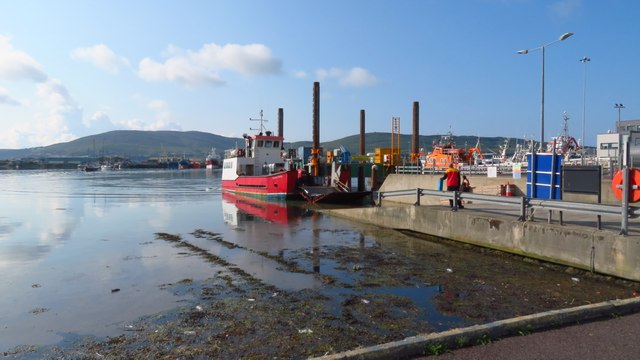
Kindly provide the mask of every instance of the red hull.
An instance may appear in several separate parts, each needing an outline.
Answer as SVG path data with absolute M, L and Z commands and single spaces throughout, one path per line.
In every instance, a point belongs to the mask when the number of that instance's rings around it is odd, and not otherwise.
M 298 171 L 294 170 L 284 171 L 268 175 L 256 176 L 240 176 L 233 180 L 222 180 L 222 190 L 244 195 L 284 199 L 301 198 L 299 193 L 297 184 L 298 178 Z
M 223 192 L 222 197 L 223 201 L 233 204 L 240 210 L 247 214 L 253 215 L 272 223 L 285 224 L 297 220 L 301 217 L 300 212 L 297 208 L 287 206 L 287 202 L 274 202 L 264 201 L 253 198 L 240 196 L 227 192 Z

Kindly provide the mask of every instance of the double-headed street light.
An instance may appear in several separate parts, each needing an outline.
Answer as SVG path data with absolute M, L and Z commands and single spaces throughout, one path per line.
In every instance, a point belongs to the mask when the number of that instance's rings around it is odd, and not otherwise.
M 623 109 L 626 107 L 621 103 L 617 103 L 613 106 L 618 110 L 618 127 L 621 120 L 621 109 Z
M 565 40 L 573 35 L 573 33 L 563 33 L 558 39 L 544 45 L 535 48 L 517 51 L 518 54 L 527 54 L 532 51 L 538 50 L 542 50 L 542 75 L 541 98 L 541 129 L 540 146 L 542 147 L 544 144 L 544 88 L 545 78 L 544 74 L 545 70 L 545 48 L 557 42 Z

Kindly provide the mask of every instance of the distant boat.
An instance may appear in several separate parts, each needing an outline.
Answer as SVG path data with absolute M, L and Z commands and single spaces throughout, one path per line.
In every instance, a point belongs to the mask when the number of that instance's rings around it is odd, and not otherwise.
M 212 148 L 210 152 L 207 156 L 205 162 L 207 170 L 208 169 L 217 169 L 222 167 L 222 160 L 221 156 L 217 153 L 215 148 Z
M 92 164 L 79 164 L 78 166 L 78 170 L 88 172 L 93 172 L 97 171 L 101 169 L 100 166 Z

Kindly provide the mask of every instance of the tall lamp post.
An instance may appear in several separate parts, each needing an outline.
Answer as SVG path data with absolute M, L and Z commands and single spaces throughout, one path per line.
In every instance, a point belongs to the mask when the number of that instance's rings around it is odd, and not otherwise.
M 618 161 L 619 167 L 620 169 L 622 165 L 623 147 L 622 140 L 622 136 L 620 130 L 621 113 L 621 109 L 623 109 L 626 107 L 621 103 L 617 103 L 613 106 L 618 110 L 618 121 L 616 125 L 616 131 L 618 134 L 619 151 L 618 152 Z
M 622 103 L 618 104 L 617 102 L 614 106 L 618 111 L 618 123 L 616 127 L 616 128 L 618 127 L 621 120 L 621 109 L 624 109 L 625 107 Z
M 544 77 L 545 69 L 545 48 L 557 42 L 565 40 L 573 35 L 573 33 L 563 33 L 558 39 L 544 45 L 535 48 L 517 51 L 517 54 L 527 54 L 532 51 L 538 50 L 542 50 L 542 75 L 541 98 L 541 129 L 540 146 L 542 147 L 544 143 L 544 94 L 545 86 L 544 88 L 545 80 L 545 75 Z
M 586 91 L 587 69 L 587 63 L 591 61 L 590 57 L 585 56 L 578 61 L 582 62 L 584 65 L 583 98 L 583 108 L 582 131 L 582 142 L 581 146 L 582 152 L 582 165 L 584 165 L 585 159 L 585 155 L 584 151 L 586 138 L 585 136 L 586 120 Z

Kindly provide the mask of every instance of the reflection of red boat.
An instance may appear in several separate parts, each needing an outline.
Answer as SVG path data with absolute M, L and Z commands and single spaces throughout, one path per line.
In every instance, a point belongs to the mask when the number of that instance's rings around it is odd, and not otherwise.
M 238 219 L 238 210 L 247 215 L 258 217 L 272 223 L 285 224 L 295 221 L 301 218 L 302 214 L 304 213 L 304 209 L 297 206 L 288 205 L 286 202 L 270 201 L 261 200 L 251 197 L 240 196 L 229 192 L 222 192 L 223 206 L 223 210 L 225 221 L 237 225 Z M 232 207 L 224 205 L 232 205 Z

